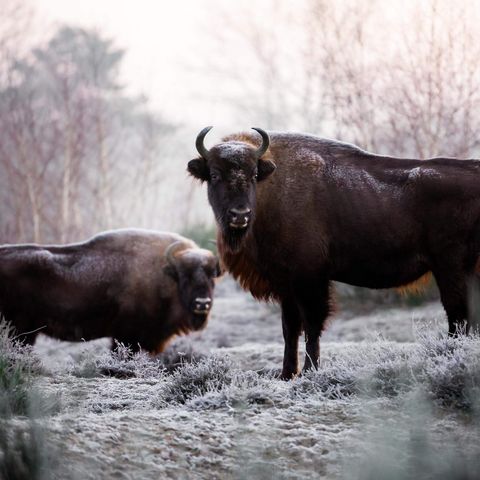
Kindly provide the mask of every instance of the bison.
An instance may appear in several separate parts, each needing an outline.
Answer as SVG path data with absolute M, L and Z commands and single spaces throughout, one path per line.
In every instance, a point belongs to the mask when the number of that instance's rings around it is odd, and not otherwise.
M 135 351 L 141 348 L 151 353 L 160 353 L 169 339 L 175 335 L 203 328 L 206 324 L 212 304 L 215 277 L 219 275 L 218 259 L 209 251 L 200 248 L 192 241 L 177 234 L 142 230 L 126 229 L 102 233 L 82 243 L 59 246 L 25 245 L 6 245 L 0 247 L 0 310 L 7 320 L 11 322 L 22 339 L 32 345 L 39 332 L 63 340 L 72 341 L 89 340 L 102 337 L 109 337 L 130 346 Z
M 470 282 L 479 274 L 480 232 L 480 161 L 437 158 L 426 160 L 397 158 L 373 154 L 350 144 L 306 134 L 269 132 L 257 128 L 255 132 L 230 135 L 209 150 L 204 145 L 204 137 L 212 127 L 206 127 L 199 134 L 195 143 L 200 156 L 188 162 L 188 173 L 208 184 L 208 197 L 218 224 L 218 247 L 222 262 L 235 278 L 258 299 L 278 301 L 281 305 L 285 346 L 282 377 L 289 380 L 297 373 L 298 338 L 303 328 L 306 344 L 305 369 L 317 368 L 320 349 L 319 338 L 332 308 L 331 283 L 335 281 L 376 289 L 404 286 L 432 272 L 439 287 L 442 302 L 447 314 L 450 334 L 457 334 L 462 327 L 468 329 L 467 293 Z

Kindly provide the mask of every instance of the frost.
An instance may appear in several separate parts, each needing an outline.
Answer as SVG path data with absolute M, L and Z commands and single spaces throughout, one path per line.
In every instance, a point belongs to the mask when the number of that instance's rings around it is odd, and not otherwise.
M 429 304 L 413 309 L 398 307 L 356 315 L 349 311 L 339 314 L 321 341 L 321 369 L 308 372 L 287 383 L 277 378 L 284 351 L 278 307 L 257 303 L 227 278 L 219 286 L 208 329 L 175 339 L 163 354 L 153 358 L 142 352 L 134 354 L 121 345 L 112 353 L 106 340 L 83 343 L 66 343 L 42 337 L 34 348 L 10 353 L 16 365 L 26 352 L 36 386 L 45 398 L 60 397 L 58 408 L 47 416 L 41 416 L 42 440 L 47 452 L 61 452 L 47 463 L 58 479 L 68 477 L 87 479 L 101 478 L 313 478 L 394 478 L 409 478 L 419 461 L 421 473 L 431 469 L 442 479 L 459 463 L 475 465 L 480 452 L 479 426 L 480 340 L 478 336 L 451 338 L 446 335 L 447 323 L 440 304 Z M 29 431 L 28 423 L 16 416 L 8 421 L 10 435 Z M 440 445 L 448 445 L 444 462 L 437 454 Z
M 245 155 L 246 152 L 252 148 L 243 142 L 236 142 L 232 141 L 230 142 L 226 142 L 216 146 L 220 151 L 220 158 L 230 160 L 236 156 L 240 157 Z

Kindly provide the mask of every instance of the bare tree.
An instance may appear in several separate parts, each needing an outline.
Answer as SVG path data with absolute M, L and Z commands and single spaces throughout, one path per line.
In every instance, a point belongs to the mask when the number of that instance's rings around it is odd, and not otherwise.
M 152 210 L 166 207 L 157 203 L 158 193 L 154 190 L 160 184 L 163 162 L 159 158 L 165 151 L 160 142 L 175 129 L 170 123 L 151 113 L 144 99 L 127 96 L 118 84 L 118 68 L 124 53 L 96 32 L 73 28 L 61 28 L 45 45 L 34 49 L 28 57 L 15 59 L 9 67 L 11 82 L 0 84 L 0 165 L 6 174 L 0 177 L 0 193 L 6 213 L 0 218 L 0 230 L 5 237 L 9 231 L 14 241 L 71 241 L 107 228 L 136 225 L 153 226 L 158 212 Z
M 222 34 L 213 28 L 212 42 L 222 51 L 240 44 L 245 48 L 242 57 L 230 62 L 222 55 L 214 55 L 208 67 L 210 71 L 218 70 L 237 85 L 228 98 L 239 119 L 262 118 L 266 128 L 304 130 L 353 142 L 367 149 L 399 155 L 416 155 L 422 157 L 441 154 L 462 156 L 471 155 L 477 146 L 476 134 L 480 117 L 478 113 L 480 65 L 478 61 L 480 34 L 478 30 L 479 6 L 472 0 L 455 5 L 446 0 L 428 0 L 424 2 L 359 2 L 352 0 L 307 0 L 295 4 L 295 9 L 289 9 L 284 2 L 262 4 L 266 11 L 247 2 L 244 11 L 235 10 L 235 16 L 224 16 Z M 395 9 L 404 15 L 392 15 Z
M 396 56 L 386 65 L 382 99 L 386 129 L 381 133 L 385 145 L 399 154 L 419 156 L 423 158 L 436 155 L 465 156 L 472 155 L 478 145 L 478 130 L 480 126 L 480 65 L 478 61 L 480 50 L 480 36 L 477 28 L 479 17 L 473 2 L 459 4 L 453 10 L 450 2 L 431 0 L 418 5 L 412 13 L 413 28 L 406 30 Z

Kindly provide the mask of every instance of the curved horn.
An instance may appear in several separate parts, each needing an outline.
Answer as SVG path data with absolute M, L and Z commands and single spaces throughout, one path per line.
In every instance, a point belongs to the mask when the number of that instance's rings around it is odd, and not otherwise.
M 167 260 L 167 261 L 170 265 L 175 266 L 175 261 L 174 254 L 178 251 L 182 249 L 184 249 L 184 245 L 182 241 L 177 241 L 168 246 L 167 250 L 165 252 L 165 256 Z
M 213 127 L 214 126 L 209 126 L 204 128 L 203 128 L 198 135 L 196 139 L 196 147 L 198 152 L 204 159 L 208 159 L 209 155 L 209 152 L 204 145 L 204 139 L 206 135 Z
M 262 145 L 257 149 L 256 154 L 257 159 L 261 158 L 261 157 L 267 150 L 269 146 L 270 142 L 269 136 L 266 131 L 262 130 L 264 129 L 252 127 L 252 129 L 256 131 L 261 135 L 262 139 Z

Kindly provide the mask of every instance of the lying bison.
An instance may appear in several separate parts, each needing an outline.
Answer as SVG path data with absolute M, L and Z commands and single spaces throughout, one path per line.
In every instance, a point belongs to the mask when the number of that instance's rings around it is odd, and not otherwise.
M 212 127 L 207 127 L 198 134 L 196 145 L 201 157 L 190 161 L 187 168 L 190 174 L 208 184 L 208 197 L 218 223 L 218 248 L 225 266 L 256 298 L 280 301 L 285 348 L 282 377 L 290 378 L 297 373 L 297 352 L 299 335 L 304 329 L 306 341 L 305 369 L 318 366 L 319 337 L 331 308 L 331 280 L 377 289 L 404 286 L 431 271 L 437 282 L 448 318 L 450 334 L 455 334 L 467 318 L 467 285 L 478 269 L 480 246 L 480 161 L 437 158 L 428 160 L 404 159 L 375 155 L 349 144 L 302 134 L 264 132 L 231 135 L 207 151 L 203 138 Z
M 109 337 L 129 345 L 135 350 L 142 348 L 152 353 L 160 353 L 171 336 L 205 327 L 211 307 L 215 276 L 219 275 L 218 261 L 210 251 L 201 249 L 192 241 L 175 234 L 140 230 L 118 230 L 100 234 L 83 243 L 62 246 L 8 245 L 0 247 L 0 311 L 12 323 L 20 337 L 32 345 L 39 332 L 62 340 L 75 341 Z

